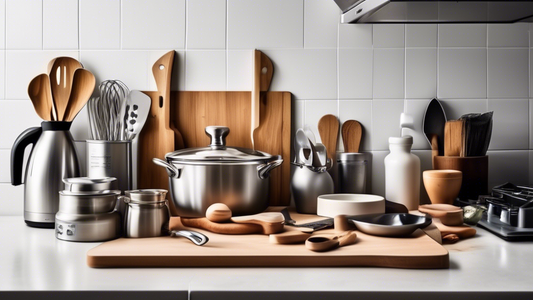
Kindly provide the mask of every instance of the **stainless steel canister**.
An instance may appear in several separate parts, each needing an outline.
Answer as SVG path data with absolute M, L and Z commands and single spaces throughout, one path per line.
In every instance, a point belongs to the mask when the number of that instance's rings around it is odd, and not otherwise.
M 131 141 L 117 141 L 95 140 L 87 140 L 87 149 L 86 153 L 87 157 L 87 177 L 92 178 L 113 177 L 117 178 L 117 188 L 122 191 L 128 190 L 132 190 L 132 146 Z
M 367 181 L 367 169 L 370 158 L 370 153 L 337 153 L 337 183 L 336 188 L 339 193 L 347 193 L 362 194 L 366 193 Z
M 124 220 L 124 229 L 125 237 L 136 238 L 155 237 L 169 234 L 169 223 L 170 215 L 168 205 L 166 198 L 167 191 L 159 189 L 148 189 L 144 190 L 134 190 L 125 192 L 126 196 L 118 198 L 126 203 L 126 208 Z

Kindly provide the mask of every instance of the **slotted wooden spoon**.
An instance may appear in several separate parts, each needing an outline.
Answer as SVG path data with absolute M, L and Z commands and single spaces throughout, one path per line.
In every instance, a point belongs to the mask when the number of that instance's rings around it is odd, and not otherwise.
M 54 61 L 51 67 L 51 70 L 49 75 L 50 79 L 53 102 L 57 113 L 57 120 L 61 121 L 65 120 L 65 114 L 70 95 L 74 73 L 77 69 L 82 68 L 81 63 L 75 59 L 70 57 L 57 57 Z

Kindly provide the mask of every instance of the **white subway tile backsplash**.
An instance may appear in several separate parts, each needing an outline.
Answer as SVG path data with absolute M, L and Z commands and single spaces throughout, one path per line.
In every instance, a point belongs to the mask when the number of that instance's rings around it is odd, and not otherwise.
M 227 52 L 227 90 L 232 91 L 251 91 L 253 83 L 253 50 L 232 50 Z M 274 67 L 274 72 L 277 72 L 275 68 Z M 276 74 L 274 77 L 278 76 Z
M 6 65 L 5 67 L 7 75 L 5 79 L 5 98 L 10 100 L 23 99 L 29 99 L 27 91 L 28 86 L 31 80 L 36 76 L 43 73 L 47 73 L 47 66 L 50 60 L 56 57 L 63 56 L 69 56 L 78 59 L 78 51 L 6 51 Z M 113 68 L 113 65 L 108 66 Z
M 272 61 L 274 65 L 274 74 L 270 90 L 275 91 L 288 91 L 292 93 L 295 99 L 315 100 L 326 99 L 337 99 L 337 54 L 335 49 L 307 49 L 303 50 L 267 50 L 263 51 Z
M 405 24 L 405 47 L 437 47 L 437 34 L 438 28 L 437 24 Z
M 170 1 L 162 0 L 123 0 L 121 13 L 122 17 L 122 49 L 181 49 L 185 48 L 185 18 L 186 14 L 185 7 L 185 0 L 174 0 Z
M 514 151 L 488 151 L 489 163 L 489 181 L 488 179 L 489 191 L 494 186 L 509 182 L 510 182 L 516 185 L 527 185 L 529 182 L 529 151 L 527 150 L 522 151 L 518 150 Z
M 438 41 L 439 39 L 439 47 L 487 47 L 487 24 L 439 24 Z
M 393 100 L 372 100 L 372 136 L 371 141 L 373 150 L 389 150 L 389 145 L 388 141 L 389 137 L 395 137 L 400 136 L 400 115 L 404 110 L 404 101 L 400 99 Z
M 304 48 L 337 48 L 337 31 L 340 21 L 340 11 L 337 5 L 333 1 L 313 0 L 305 0 L 304 5 Z
M 339 99 L 372 99 L 372 49 L 339 49 Z
M 529 92 L 528 86 L 529 78 L 529 70 L 528 66 L 529 58 L 529 49 L 488 49 L 488 98 L 528 98 Z
M 529 23 L 522 23 L 518 23 L 508 24 L 488 24 L 488 47 L 529 47 Z
M 405 100 L 405 107 L 404 112 L 413 118 L 413 126 L 414 130 L 409 128 L 403 129 L 402 135 L 411 135 L 413 138 L 413 144 L 412 149 L 417 150 L 425 150 L 430 149 L 429 144 L 423 131 L 423 121 L 425 112 L 430 100 Z M 399 128 L 399 122 L 398 125 Z
M 32 104 L 30 100 L 2 100 L 0 103 L 0 128 L 2 128 L 2 137 L 0 140 L 0 149 L 11 149 L 12 146 L 16 138 L 25 130 L 30 127 L 40 126 L 42 121 L 35 112 Z
M 225 49 L 226 45 L 226 0 L 187 0 L 187 49 Z
M 373 44 L 374 48 L 403 48 L 405 39 L 404 36 L 405 25 L 401 24 L 373 24 Z
M 120 35 L 121 13 L 120 0 L 79 0 L 79 7 L 80 12 L 79 17 L 79 35 L 80 49 L 88 50 L 97 49 L 120 49 Z
M 509 99 L 502 100 L 488 99 L 488 111 L 494 111 L 492 137 L 489 149 L 494 150 L 514 150 L 529 149 L 529 100 L 527 99 L 513 100 Z
M 437 81 L 436 77 L 437 71 L 437 49 L 431 48 L 429 49 L 406 49 L 406 57 L 405 74 L 406 72 L 405 95 L 406 98 L 422 98 L 427 99 L 436 97 L 437 91 Z
M 11 182 L 10 169 L 11 149 L 0 149 L 0 183 L 7 183 Z
M 254 0 L 253 3 L 248 0 L 228 0 L 228 30 L 227 45 L 228 49 L 271 48 L 303 48 L 303 20 L 304 10 L 303 0 Z
M 5 49 L 5 23 L 6 17 L 5 10 L 6 6 L 5 1 L 7 0 L 0 0 L 0 49 Z
M 339 117 L 341 128 L 343 123 L 349 120 L 354 120 L 358 121 L 361 125 L 363 130 L 361 143 L 360 146 L 360 151 L 368 151 L 372 150 L 372 145 L 371 141 L 372 137 L 372 100 L 340 100 L 339 103 Z M 339 146 L 339 151 L 344 150 L 342 138 L 342 133 L 339 136 L 340 145 Z
M 4 99 L 5 97 L 5 51 L 1 50 L 0 51 L 0 99 Z
M 438 86 L 438 98 L 487 98 L 487 49 L 439 49 Z
M 405 59 L 404 49 L 374 49 L 373 56 L 373 97 L 378 99 L 387 98 L 404 98 L 404 57 Z
M 226 55 L 225 51 L 187 51 L 185 64 L 186 62 L 185 74 L 186 90 L 191 91 L 209 91 L 226 90 Z
M 321 118 L 325 115 L 330 114 L 338 116 L 338 105 L 337 101 L 333 100 L 305 100 L 305 115 L 304 126 L 309 126 L 315 135 L 317 143 L 322 140 L 318 131 L 318 123 Z
M 78 2 L 70 0 L 43 0 L 43 49 L 78 49 Z
M 42 35 L 42 0 L 6 0 L 6 49 L 14 50 L 25 49 L 42 49 L 43 44 Z
M 149 63 L 149 52 L 145 51 L 100 51 L 82 50 L 80 53 L 80 60 L 86 69 L 92 72 L 96 78 L 96 86 L 106 80 L 120 80 L 131 90 L 149 90 L 150 86 L 148 76 L 152 77 L 152 66 L 153 62 Z
M 19 216 L 23 215 L 24 205 L 23 197 L 24 191 L 24 185 L 13 186 L 9 183 L 0 183 L 0 208 L 1 206 L 0 215 L 3 216 Z
M 339 48 L 372 48 L 373 42 L 373 33 L 372 24 L 339 24 Z

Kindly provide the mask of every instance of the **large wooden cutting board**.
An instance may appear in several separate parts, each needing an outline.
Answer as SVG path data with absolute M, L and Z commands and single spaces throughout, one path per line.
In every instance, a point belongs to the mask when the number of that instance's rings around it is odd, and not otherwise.
M 185 147 L 207 147 L 210 142 L 209 138 L 205 133 L 205 127 L 213 125 L 229 127 L 230 131 L 226 141 L 228 146 L 249 148 L 253 148 L 251 137 L 251 92 L 206 92 L 182 91 L 171 93 L 171 127 L 183 137 Z M 274 155 L 281 155 L 285 161 L 282 165 L 271 172 L 270 181 L 270 205 L 290 205 L 290 160 L 291 110 L 291 94 L 287 92 L 265 92 L 261 94 L 260 109 L 260 124 L 254 133 L 255 149 Z
M 206 234 L 209 238 L 209 242 L 203 246 L 196 246 L 185 238 L 165 237 L 138 239 L 120 239 L 104 243 L 88 251 L 87 256 L 87 264 L 91 267 L 103 268 L 108 267 L 360 267 L 367 266 L 380 267 L 432 269 L 449 267 L 449 256 L 448 251 L 420 230 L 405 238 L 387 238 L 368 235 L 357 231 L 358 239 L 356 244 L 343 247 L 327 252 L 314 252 L 307 250 L 303 244 L 289 245 L 270 244 L 268 235 L 228 235 L 216 234 L 197 229 L 192 229 Z M 308 216 L 291 213 L 292 217 L 299 222 L 316 220 L 316 216 Z M 184 228 L 177 218 L 172 218 L 170 226 L 174 229 Z M 333 229 L 320 231 L 316 234 L 333 234 Z

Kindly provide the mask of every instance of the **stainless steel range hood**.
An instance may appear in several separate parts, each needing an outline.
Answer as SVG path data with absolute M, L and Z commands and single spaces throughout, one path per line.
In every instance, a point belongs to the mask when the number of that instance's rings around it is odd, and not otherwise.
M 529 22 L 533 22 L 533 1 L 523 0 L 490 1 L 472 0 L 435 0 L 431 1 L 411 0 L 334 0 L 342 11 L 341 23 L 510 23 L 520 21 Z

